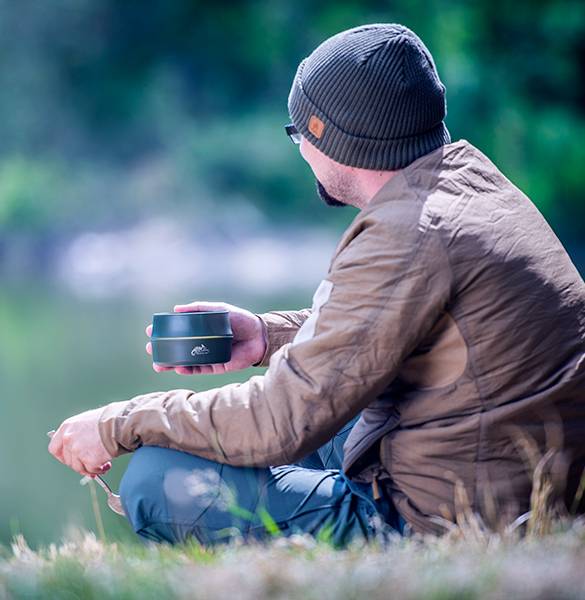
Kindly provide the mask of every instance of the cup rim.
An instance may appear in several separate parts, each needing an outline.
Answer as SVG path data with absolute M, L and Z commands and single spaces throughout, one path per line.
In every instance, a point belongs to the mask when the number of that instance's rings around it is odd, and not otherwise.
M 155 337 L 157 336 L 151 337 L 152 342 L 169 341 L 192 340 L 205 339 L 217 339 L 232 338 L 235 336 L 232 334 L 227 334 L 225 335 L 206 335 L 182 336 Z
M 222 313 L 229 313 L 228 310 L 221 309 L 216 311 L 192 311 L 170 312 L 163 312 L 153 313 L 153 317 L 156 316 L 170 316 L 193 315 L 202 315 Z

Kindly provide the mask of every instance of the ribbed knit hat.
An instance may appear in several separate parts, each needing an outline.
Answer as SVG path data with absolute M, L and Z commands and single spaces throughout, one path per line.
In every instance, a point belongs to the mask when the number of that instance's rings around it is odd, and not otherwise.
M 446 114 L 445 87 L 440 80 L 432 56 L 419 37 L 406 27 L 398 24 L 368 24 L 340 32 L 320 44 L 298 67 L 288 100 L 289 114 L 296 128 L 317 148 L 332 159 L 343 164 L 375 170 L 393 170 L 403 168 L 421 156 L 452 140 L 443 121 Z

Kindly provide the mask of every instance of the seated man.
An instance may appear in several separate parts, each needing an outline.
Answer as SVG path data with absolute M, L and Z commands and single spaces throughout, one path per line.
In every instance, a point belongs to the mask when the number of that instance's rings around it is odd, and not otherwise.
M 342 236 L 309 309 L 258 314 L 229 306 L 235 336 L 234 356 L 230 364 L 178 371 L 185 373 L 218 372 L 257 365 L 269 367 L 264 375 L 202 392 L 181 389 L 146 394 L 74 416 L 62 424 L 48 447 L 54 456 L 80 473 L 102 474 L 112 458 L 126 452 L 136 452 L 120 485 L 125 510 L 136 531 L 148 539 L 178 541 L 193 535 L 205 544 L 239 535 L 258 538 L 276 530 L 324 533 L 341 545 L 356 537 L 369 539 L 381 530 L 440 533 L 445 522 L 454 521 L 462 498 L 493 527 L 508 523 L 530 509 L 532 473 L 523 449 L 528 438 L 537 457 L 553 447 L 556 460 L 549 462 L 552 498 L 570 506 L 585 466 L 585 285 L 563 247 L 534 205 L 475 147 L 464 139 L 452 143 L 445 123 L 445 90 L 428 49 L 411 30 L 396 24 L 374 24 L 349 29 L 325 41 L 299 65 L 287 103 L 292 122 L 286 129 L 316 176 L 319 196 L 330 206 L 352 205 L 361 209 Z M 178 309 L 205 310 L 205 305 L 195 303 Z M 336 462 L 327 457 L 327 445 L 333 452 Z

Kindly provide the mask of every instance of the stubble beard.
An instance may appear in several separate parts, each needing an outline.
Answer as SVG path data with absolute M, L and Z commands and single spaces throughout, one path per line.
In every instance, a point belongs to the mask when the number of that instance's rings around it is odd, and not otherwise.
M 317 192 L 322 201 L 329 206 L 336 207 L 344 207 L 348 205 L 344 202 L 328 193 L 324 187 L 318 179 L 316 179 Z

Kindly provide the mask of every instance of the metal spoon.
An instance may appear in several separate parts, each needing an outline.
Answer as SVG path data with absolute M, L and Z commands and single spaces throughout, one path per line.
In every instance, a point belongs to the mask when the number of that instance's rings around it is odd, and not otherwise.
M 122 516 L 126 516 L 125 512 L 122 506 L 120 495 L 114 493 L 106 482 L 98 475 L 90 476 L 84 476 L 79 483 L 84 486 L 89 480 L 95 480 L 105 492 L 107 495 L 107 504 L 112 511 Z M 52 430 L 46 433 L 51 438 L 52 438 L 56 430 Z
M 100 485 L 107 495 L 107 503 L 110 509 L 114 512 L 125 517 L 125 513 L 123 509 L 120 496 L 114 493 L 106 482 L 98 475 L 91 476 L 93 477 L 85 476 L 80 482 L 83 486 L 89 481 L 93 479 Z

